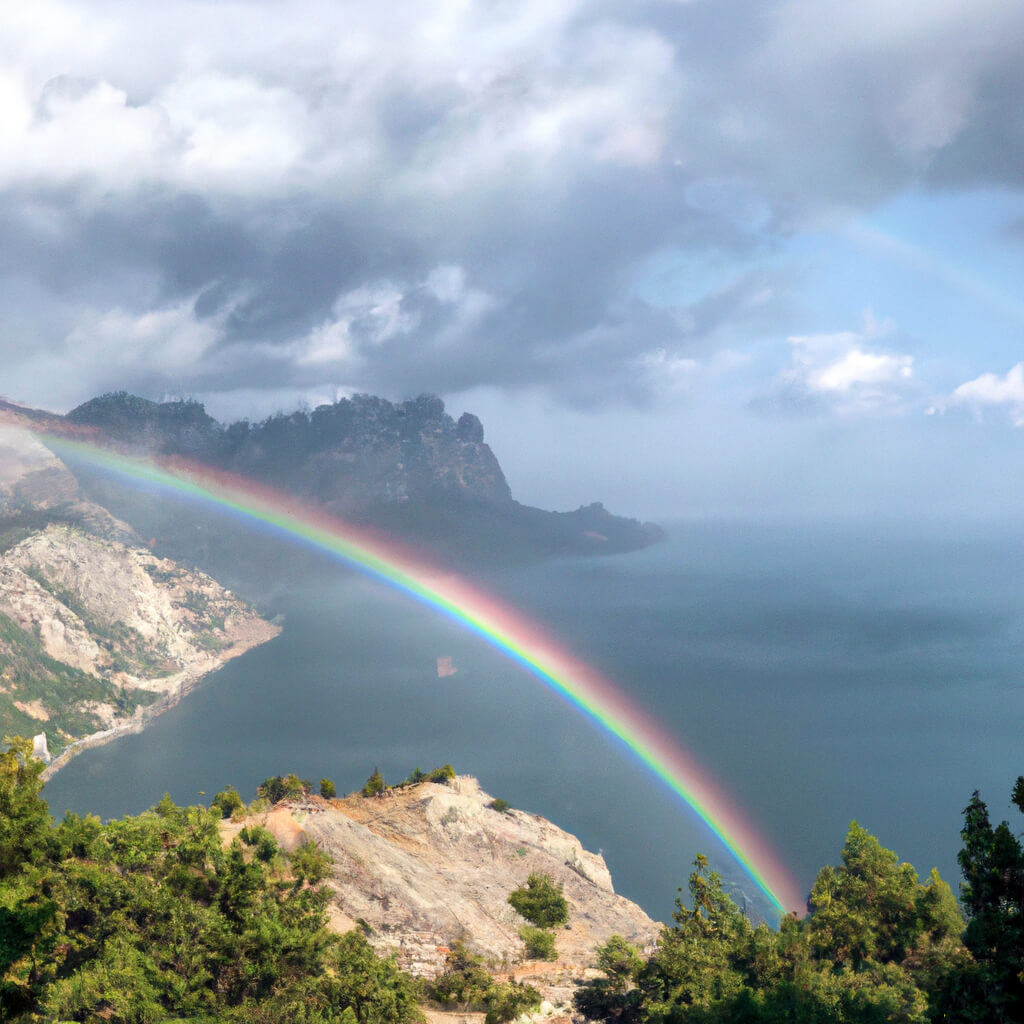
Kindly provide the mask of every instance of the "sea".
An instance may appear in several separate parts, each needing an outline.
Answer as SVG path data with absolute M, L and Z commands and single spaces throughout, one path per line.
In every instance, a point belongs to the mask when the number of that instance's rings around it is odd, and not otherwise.
M 668 541 L 637 553 L 480 571 L 474 582 L 553 633 L 569 652 L 595 668 L 673 736 L 770 847 L 805 894 L 823 865 L 838 863 L 848 825 L 854 819 L 925 877 L 933 866 L 957 890 L 961 811 L 977 788 L 994 818 L 1024 828 L 1008 797 L 1024 765 L 1024 589 L 1020 576 L 1024 535 L 1013 523 L 730 521 L 669 523 Z M 605 856 L 618 891 L 666 922 L 700 852 L 706 854 L 739 900 L 757 909 L 759 893 L 738 863 L 684 802 L 606 731 L 485 641 L 430 609 L 360 574 L 326 562 L 299 583 L 279 584 L 253 596 L 284 626 L 279 637 L 227 664 L 140 733 L 74 758 L 44 789 L 52 811 L 115 817 L 147 809 L 167 791 L 178 802 L 208 801 L 228 783 L 249 799 L 267 776 L 294 772 L 315 782 L 326 776 L 342 791 L 357 789 L 376 768 L 391 782 L 445 763 L 479 778 L 486 791 L 519 809 L 547 817 Z M 454 674 L 439 675 L 438 660 L 450 658 Z

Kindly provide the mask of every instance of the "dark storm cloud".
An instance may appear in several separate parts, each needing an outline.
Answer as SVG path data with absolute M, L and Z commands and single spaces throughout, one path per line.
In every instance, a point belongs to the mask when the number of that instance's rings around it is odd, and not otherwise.
M 150 17 L 127 5 L 78 3 L 12 26 L 0 96 L 11 117 L 0 174 L 0 322 L 20 332 L 6 343 L 10 388 L 42 402 L 41 381 L 65 366 L 70 380 L 51 384 L 53 404 L 71 403 L 108 386 L 181 392 L 339 385 L 399 394 L 490 386 L 545 387 L 576 403 L 654 401 L 657 374 L 678 372 L 755 330 L 784 337 L 790 328 L 784 269 L 748 270 L 751 259 L 771 256 L 800 227 L 867 208 L 911 184 L 1017 183 L 1024 114 L 1019 104 L 1021 15 L 1012 3 L 911 2 L 896 11 L 879 0 L 821 5 L 808 0 L 613 4 L 580 0 L 462 9 L 403 4 L 385 14 L 307 1 L 288 11 L 267 5 L 215 8 L 179 0 Z M 666 252 L 696 266 L 718 253 L 741 261 L 731 279 L 682 298 L 644 291 L 643 267 Z M 140 40 L 163 40 L 151 60 L 139 60 Z

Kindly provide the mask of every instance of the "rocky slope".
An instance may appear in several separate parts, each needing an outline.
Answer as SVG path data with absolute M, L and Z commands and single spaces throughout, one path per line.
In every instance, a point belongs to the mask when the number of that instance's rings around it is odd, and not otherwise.
M 148 717 L 175 702 L 203 676 L 279 631 L 208 576 L 158 558 L 139 544 L 128 526 L 82 497 L 72 474 L 46 449 L 25 432 L 8 427 L 0 429 L 0 734 L 46 734 L 48 750 L 57 753 L 140 726 Z
M 362 922 L 377 950 L 395 952 L 401 965 L 417 974 L 434 975 L 443 967 L 445 951 L 458 940 L 495 962 L 513 966 L 522 960 L 523 946 L 517 930 L 525 923 L 506 901 L 510 892 L 524 883 L 530 873 L 543 871 L 562 884 L 570 910 L 568 925 L 555 933 L 560 967 L 548 967 L 541 975 L 576 973 L 592 963 L 592 948 L 617 933 L 644 948 L 653 944 L 660 929 L 639 907 L 614 892 L 611 878 L 602 856 L 584 850 L 578 839 L 541 817 L 518 810 L 502 812 L 489 808 L 492 799 L 471 776 L 460 776 L 449 784 L 421 783 L 373 799 L 355 795 L 329 802 L 316 797 L 280 803 L 267 813 L 223 826 L 227 837 L 249 824 L 263 823 L 287 849 L 312 839 L 334 856 L 332 915 L 335 927 L 346 930 Z

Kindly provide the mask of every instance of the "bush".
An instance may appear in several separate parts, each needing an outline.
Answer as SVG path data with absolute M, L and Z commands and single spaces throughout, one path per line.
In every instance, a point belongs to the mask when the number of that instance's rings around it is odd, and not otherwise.
M 550 875 L 541 873 L 534 873 L 528 876 L 526 885 L 514 891 L 508 898 L 508 903 L 526 920 L 539 928 L 552 928 L 566 923 L 568 919 L 568 905 L 562 893 L 562 883 L 555 883 Z
M 278 776 L 270 777 L 263 782 L 257 789 L 257 795 L 268 800 L 273 804 L 287 798 L 295 798 L 300 797 L 312 788 L 312 784 L 307 780 L 301 779 L 293 773 L 285 777 Z
M 433 769 L 428 776 L 430 782 L 446 784 L 449 780 L 454 779 L 456 774 L 452 764 L 446 764 L 441 767 Z
M 296 878 L 309 883 L 315 885 L 330 875 L 330 867 L 334 863 L 333 858 L 313 841 L 305 841 L 290 856 L 291 869 Z
M 526 1012 L 539 1009 L 541 1004 L 540 993 L 530 985 L 512 980 L 506 983 L 495 984 L 486 1000 L 487 1008 L 485 1024 L 505 1024 Z
M 506 813 L 511 810 L 510 804 L 502 798 L 496 798 L 487 805 L 487 807 L 501 813 Z
M 526 955 L 528 959 L 536 960 L 553 961 L 557 958 L 554 935 L 552 931 L 527 925 L 520 928 L 519 935 L 526 947 Z
M 244 809 L 244 803 L 236 790 L 230 785 L 223 790 L 216 794 L 211 804 L 211 808 L 219 811 L 222 818 L 230 818 L 236 810 Z
M 618 934 L 613 934 L 605 944 L 598 946 L 595 950 L 598 967 L 605 972 L 612 987 L 623 992 L 636 977 L 643 965 L 643 961 L 637 949 Z
M 487 1000 L 494 986 L 494 980 L 485 968 L 483 957 L 469 951 L 462 942 L 455 942 L 446 958 L 446 969 L 439 977 L 425 983 L 424 989 L 426 997 L 450 1009 L 457 1009 L 463 1012 L 478 1011 L 487 1009 Z
M 337 794 L 335 783 L 331 780 L 323 777 L 320 781 L 320 794 L 323 799 L 332 799 L 336 798 Z

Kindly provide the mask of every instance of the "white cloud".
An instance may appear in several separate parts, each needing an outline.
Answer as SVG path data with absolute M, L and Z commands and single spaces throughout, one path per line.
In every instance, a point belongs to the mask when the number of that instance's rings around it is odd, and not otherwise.
M 326 364 L 358 361 L 363 347 L 380 345 L 401 335 L 407 335 L 418 326 L 419 316 L 402 310 L 404 292 L 392 282 L 380 282 L 351 290 L 340 296 L 334 305 L 332 317 L 314 328 L 309 337 L 298 346 L 298 363 L 303 364 Z
M 220 335 L 219 323 L 212 320 L 198 320 L 194 314 L 193 301 L 185 301 L 170 307 L 137 313 L 118 308 L 93 312 L 79 318 L 79 323 L 67 337 L 64 356 L 69 363 L 82 367 L 92 367 L 98 364 L 107 369 L 119 368 L 123 370 L 145 368 L 172 374 L 192 369 L 208 352 Z
M 302 98 L 284 88 L 262 84 L 250 76 L 230 76 L 214 71 L 176 80 L 154 100 L 165 112 L 175 137 L 181 140 L 176 156 L 177 170 L 185 185 L 229 188 L 235 192 L 246 192 L 265 182 L 281 185 L 303 164 L 310 134 L 306 103 Z
M 1015 426 L 1024 426 L 1024 363 L 1017 363 L 1002 376 L 990 372 L 959 385 L 953 392 L 947 402 L 939 405 L 934 411 L 943 411 L 947 407 L 965 407 L 980 417 L 986 408 L 1004 409 Z
M 793 336 L 788 339 L 791 349 L 791 367 L 783 376 L 784 387 L 822 402 L 841 412 L 874 412 L 902 410 L 907 387 L 913 376 L 913 357 L 908 354 L 880 349 L 877 341 L 893 331 L 892 323 L 879 323 L 867 312 L 861 330 Z
M 372 349 L 417 332 L 437 344 L 446 344 L 463 338 L 483 317 L 497 306 L 497 300 L 487 292 L 468 286 L 465 270 L 458 264 L 438 264 L 421 281 L 412 284 L 383 281 L 361 286 L 343 293 L 334 304 L 331 317 L 314 328 L 308 337 L 282 351 L 286 355 L 294 355 L 300 365 L 338 363 L 356 364 Z M 426 325 L 421 293 L 433 300 L 440 313 Z
M 5 116 L 0 120 L 0 184 L 65 184 L 88 178 L 103 186 L 119 188 L 160 177 L 163 158 L 171 147 L 172 135 L 165 114 L 157 107 L 131 105 L 124 91 L 103 81 L 58 78 L 50 80 L 37 97 L 30 97 L 9 73 L 0 89 L 0 102 Z

